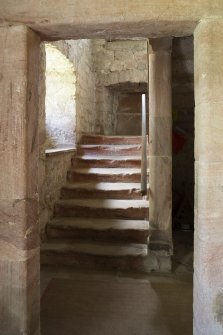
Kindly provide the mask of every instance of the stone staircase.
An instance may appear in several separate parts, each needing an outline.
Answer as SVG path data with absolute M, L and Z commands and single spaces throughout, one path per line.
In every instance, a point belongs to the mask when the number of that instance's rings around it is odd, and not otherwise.
M 144 263 L 148 250 L 149 224 L 148 220 L 149 206 L 148 199 L 142 196 L 140 191 L 141 137 L 100 136 L 96 135 L 83 135 L 82 144 L 78 146 L 77 155 L 72 161 L 72 166 L 67 175 L 67 184 L 61 188 L 61 198 L 55 205 L 54 218 L 47 224 L 46 229 L 47 240 L 42 244 L 41 253 L 41 264 L 66 265 L 84 269 L 123 270 L 134 270 L 143 271 Z

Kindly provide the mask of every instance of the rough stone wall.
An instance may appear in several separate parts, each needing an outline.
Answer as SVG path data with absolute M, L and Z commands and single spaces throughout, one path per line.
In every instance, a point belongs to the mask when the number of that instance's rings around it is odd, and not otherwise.
M 100 120 L 98 112 L 96 108 L 96 74 L 94 70 L 93 53 L 92 55 L 93 45 L 94 41 L 90 40 L 69 40 L 65 41 L 60 41 L 52 43 L 73 63 L 75 73 L 76 81 L 76 91 L 75 95 L 76 109 L 76 124 L 77 142 L 79 142 L 82 132 L 90 133 L 94 133 L 99 131 L 100 127 Z
M 74 141 L 70 141 L 71 137 L 78 142 L 82 132 L 92 133 L 97 132 L 100 127 L 100 121 L 96 109 L 96 74 L 93 67 L 92 50 L 92 45 L 93 41 L 87 40 L 79 40 L 75 41 L 63 41 L 53 42 L 52 45 L 58 49 L 71 63 L 73 68 L 73 82 L 71 75 L 69 80 L 70 88 L 68 99 L 72 95 L 73 83 L 75 82 L 76 88 L 73 93 L 74 105 L 71 100 L 67 107 L 73 112 L 73 116 L 68 123 L 64 133 L 62 128 L 60 133 L 58 130 L 60 126 L 61 114 L 67 108 L 64 99 L 59 100 L 60 104 L 52 107 L 61 109 L 59 114 L 55 109 L 55 116 L 59 117 L 55 134 L 55 127 L 51 127 L 52 131 L 51 138 L 64 138 L 63 134 L 66 134 L 67 128 L 73 136 L 68 136 L 68 142 L 64 141 L 64 144 L 75 144 Z M 40 159 L 41 168 L 40 183 L 40 227 L 42 236 L 44 236 L 44 227 L 53 215 L 53 209 L 55 202 L 59 199 L 61 187 L 65 184 L 67 172 L 70 166 L 72 153 L 68 152 L 59 152 L 45 155 L 45 150 L 54 147 L 53 142 L 48 140 L 41 146 Z M 45 119 L 44 110 L 41 115 L 41 127 L 43 138 L 45 135 L 44 127 Z M 58 74 L 56 74 L 56 84 L 61 85 L 60 77 L 58 83 Z M 54 117 L 52 108 L 50 117 Z M 76 108 L 76 116 L 74 110 Z
M 76 142 L 76 116 L 75 95 L 76 79 L 73 64 L 53 45 L 49 43 L 45 43 L 46 57 L 46 63 L 45 80 L 46 87 L 45 110 L 46 119 L 45 123 L 46 127 L 46 148 L 52 148 L 67 145 L 71 145 L 75 146 Z
M 76 122 L 76 127 L 77 141 L 79 141 L 82 132 L 93 133 L 115 134 L 116 118 L 114 104 L 114 91 L 115 85 L 122 83 L 148 83 L 147 56 L 147 44 L 146 40 L 128 40 L 107 42 L 101 39 L 95 40 L 71 40 L 54 42 L 51 44 L 70 60 L 74 68 L 76 90 L 75 94 Z
M 172 81 L 173 113 L 173 143 L 174 141 L 173 149 L 173 215 L 175 215 L 185 196 L 185 191 L 191 200 L 191 205 L 187 201 L 184 214 L 184 225 L 193 225 L 193 213 L 194 191 L 194 73 L 193 36 L 180 38 L 173 38 L 172 63 Z M 180 141 L 185 141 L 185 144 L 178 150 L 176 147 Z M 174 221 L 175 227 L 179 224 Z
M 148 83 L 147 56 L 147 44 L 146 40 L 132 40 L 114 41 L 108 42 L 104 40 L 94 40 L 94 65 L 97 76 L 97 110 L 101 116 L 100 120 L 104 120 L 103 125 L 99 131 L 108 134 L 114 134 L 116 126 L 116 117 L 114 105 L 114 98 L 113 89 L 121 83 Z
M 61 186 L 66 183 L 67 171 L 71 165 L 71 159 L 75 153 L 73 150 L 69 151 L 62 151 L 54 152 L 50 150 L 46 152 L 44 163 L 44 179 L 42 184 L 41 193 L 40 204 L 41 208 L 39 220 L 40 222 L 40 231 L 42 239 L 44 239 L 45 233 L 45 225 L 53 216 L 55 202 L 60 198 Z

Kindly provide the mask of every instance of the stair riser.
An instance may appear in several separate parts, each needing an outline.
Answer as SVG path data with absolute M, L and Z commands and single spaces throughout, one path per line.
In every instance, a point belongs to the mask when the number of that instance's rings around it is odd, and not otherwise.
M 122 174 L 118 175 L 112 174 L 106 174 L 102 175 L 91 173 L 86 174 L 78 173 L 74 171 L 68 171 L 67 176 L 67 180 L 70 182 L 133 182 L 140 183 L 141 179 L 141 175 L 139 173 L 131 174 Z
M 62 188 L 61 193 L 61 198 L 64 199 L 76 199 L 80 198 L 95 199 L 123 199 L 142 199 L 142 196 L 140 190 L 128 190 L 114 191 L 104 190 L 106 191 L 100 190 L 96 190 L 76 189 L 72 190 L 64 188 Z
M 56 205 L 55 208 L 55 216 L 60 217 L 84 217 L 88 218 L 90 217 L 94 218 L 127 219 L 137 219 L 141 220 L 148 219 L 149 209 L 147 208 L 133 208 L 121 209 L 117 208 L 113 209 L 103 208 L 92 208 L 81 206 L 69 207 L 65 207 L 61 205 Z
M 118 230 L 112 229 L 106 230 L 84 229 L 77 228 L 75 229 L 70 228 L 64 229 L 63 227 L 57 228 L 59 227 L 53 227 L 49 225 L 47 228 L 47 236 L 50 238 L 74 238 L 78 239 L 95 241 L 110 242 L 117 241 L 115 242 L 120 242 L 139 243 L 146 244 L 148 239 L 149 234 L 148 230 L 139 231 L 135 230 Z
M 73 167 L 88 168 L 92 167 L 93 168 L 139 168 L 141 167 L 141 160 L 126 160 L 128 161 L 122 160 L 124 161 L 120 160 L 100 159 L 92 159 L 86 160 L 79 158 L 81 159 L 74 159 L 76 158 L 72 159 L 72 165 Z
M 105 256 L 93 256 L 91 255 L 74 253 L 70 252 L 58 253 L 47 251 L 41 251 L 41 264 L 46 265 L 59 265 L 70 266 L 77 269 L 100 270 L 110 271 L 114 270 L 119 271 L 135 271 L 144 272 L 144 266 L 143 261 L 144 263 L 143 257 L 139 256 L 134 257 L 134 256 L 117 257 Z
M 98 148 L 78 148 L 77 152 L 78 156 L 88 155 L 89 156 L 133 156 L 137 156 L 141 157 L 141 148 L 125 148 L 121 149 L 121 148 L 116 149 L 115 147 L 107 148 L 100 147 Z
M 113 145 L 129 144 L 133 144 L 140 145 L 142 142 L 142 138 L 140 137 L 120 137 L 122 136 L 117 137 L 113 137 L 105 136 L 107 137 L 99 136 L 91 136 L 83 135 L 82 138 L 81 143 L 84 144 L 96 144 Z

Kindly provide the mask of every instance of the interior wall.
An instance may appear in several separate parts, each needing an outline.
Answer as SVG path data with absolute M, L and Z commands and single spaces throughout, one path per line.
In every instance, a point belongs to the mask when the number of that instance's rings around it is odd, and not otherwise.
M 75 95 L 76 109 L 76 126 L 77 142 L 79 142 L 81 137 L 81 133 L 85 132 L 88 133 L 95 133 L 99 132 L 101 123 L 100 115 L 96 107 L 96 85 L 97 75 L 94 69 L 94 65 L 93 50 L 94 40 L 72 40 L 58 41 L 53 43 L 71 62 L 73 64 L 75 73 L 76 81 L 76 91 Z
M 79 142 L 82 132 L 91 133 L 114 134 L 117 120 L 114 108 L 114 93 L 110 86 L 122 83 L 148 83 L 147 54 L 147 40 L 139 40 L 107 41 L 100 39 L 94 40 L 71 40 L 52 42 L 51 44 L 59 50 L 71 63 L 73 67 L 75 77 L 74 81 L 76 86 L 74 96 L 75 100 L 76 118 L 76 123 L 75 136 Z
M 92 45 L 94 41 L 86 40 L 78 40 L 74 41 L 59 41 L 50 43 L 51 51 L 59 53 L 59 62 L 57 58 L 54 64 L 51 54 L 46 55 L 46 110 L 41 113 L 41 121 L 42 137 L 46 138 L 45 144 L 41 146 L 40 159 L 41 172 L 40 179 L 40 233 L 43 240 L 45 236 L 45 227 L 47 223 L 53 216 L 55 202 L 60 198 L 61 187 L 66 183 L 67 172 L 71 165 L 71 159 L 75 152 L 74 150 L 67 150 L 67 147 L 75 147 L 83 132 L 90 133 L 98 132 L 98 128 L 100 128 L 100 120 L 96 108 L 96 73 L 93 67 Z M 46 150 L 55 147 L 61 147 L 60 151 L 56 150 Z M 44 56 L 43 52 L 43 70 L 45 72 Z M 42 129 L 45 127 L 45 114 L 46 116 L 46 129 Z M 60 67 L 60 58 L 63 62 Z
M 46 138 L 45 146 L 47 149 L 69 145 L 75 146 L 76 142 L 76 110 L 75 97 L 76 81 L 74 69 L 74 65 L 56 48 L 56 46 L 49 43 L 45 43 L 46 62 L 45 79 L 46 94 L 45 99 L 45 116 Z
M 116 122 L 116 111 L 113 107 L 115 98 L 113 90 L 114 86 L 123 83 L 147 83 L 148 79 L 147 40 L 128 40 L 108 41 L 100 39 L 94 41 L 94 67 L 97 74 L 97 109 L 103 120 L 103 126 L 99 131 L 108 134 L 115 134 Z
M 0 66 L 1 70 L 0 91 L 0 150 L 1 154 L 0 169 L 0 266 L 0 333 L 6 335 L 31 334 L 40 334 L 39 318 L 40 299 L 39 294 L 39 242 L 38 199 L 38 172 L 39 150 L 39 129 L 38 125 L 39 113 L 38 105 L 39 101 L 38 83 L 39 79 L 39 52 L 40 40 L 39 36 L 25 26 L 0 27 Z
M 41 239 L 44 240 L 46 236 L 45 226 L 53 216 L 54 212 L 54 207 L 55 203 L 59 200 L 61 191 L 61 187 L 66 184 L 67 172 L 71 165 L 71 159 L 75 154 L 75 150 L 63 150 L 57 151 L 51 150 L 47 150 L 44 154 L 44 158 L 42 161 L 42 166 L 40 180 L 41 184 L 39 196 L 40 212 L 39 216 L 40 232 Z

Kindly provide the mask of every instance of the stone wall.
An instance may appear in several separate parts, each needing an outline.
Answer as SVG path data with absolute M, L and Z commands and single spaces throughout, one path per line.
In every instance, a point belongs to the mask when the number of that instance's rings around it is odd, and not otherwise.
M 97 113 L 96 106 L 96 74 L 93 67 L 92 48 L 92 41 L 88 40 L 78 40 L 76 41 L 61 41 L 50 43 L 53 47 L 60 51 L 63 57 L 70 61 L 71 67 L 73 73 L 66 74 L 66 79 L 60 72 L 60 68 L 56 71 L 49 73 L 49 68 L 46 75 L 50 76 L 49 80 L 53 81 L 50 87 L 51 100 L 46 102 L 46 107 L 50 113 L 46 113 L 46 130 L 45 127 L 45 115 L 43 106 L 39 109 L 42 110 L 40 120 L 41 125 L 42 141 L 46 135 L 46 140 L 44 144 L 42 143 L 40 150 L 40 167 L 41 171 L 39 180 L 40 190 L 40 228 L 42 237 L 44 238 L 44 227 L 53 215 L 53 209 L 55 202 L 60 198 L 60 190 L 66 181 L 67 171 L 70 167 L 71 163 L 71 157 L 75 152 L 65 151 L 61 148 L 61 151 L 48 150 L 45 154 L 45 149 L 50 149 L 54 147 L 55 143 L 61 147 L 66 147 L 70 144 L 74 145 L 80 140 L 82 132 L 91 133 L 99 132 L 100 126 L 100 120 Z M 56 91 L 54 97 L 52 89 L 56 85 L 60 92 Z M 59 93 L 65 93 L 66 100 L 61 94 Z M 45 64 L 43 55 L 43 72 Z M 49 135 L 49 128 L 51 131 L 49 136 L 47 136 L 47 130 Z M 64 114 L 67 122 L 63 122 L 64 118 Z M 61 138 L 63 143 L 59 142 Z M 44 95 L 43 89 L 41 94 Z
M 40 232 L 43 240 L 45 236 L 45 226 L 47 223 L 53 216 L 55 202 L 60 198 L 61 187 L 66 183 L 67 172 L 71 165 L 71 159 L 75 154 L 75 150 L 47 150 L 46 152 L 44 164 L 44 178 L 40 194 L 40 208 L 41 208 L 39 220 L 40 222 Z
M 76 145 L 76 114 L 75 97 L 76 79 L 73 64 L 53 45 L 49 43 L 45 43 L 46 57 L 45 86 L 46 85 L 45 111 L 46 119 L 45 123 L 46 129 L 46 148 L 51 148 L 66 145 Z
M 75 133 L 79 142 L 82 132 L 93 133 L 97 133 L 114 134 L 117 122 L 114 105 L 115 96 L 114 93 L 117 89 L 117 85 L 125 83 L 128 91 L 128 84 L 132 90 L 131 83 L 148 83 L 147 56 L 147 40 L 132 40 L 114 41 L 108 42 L 101 39 L 94 40 L 73 40 L 61 41 L 50 43 L 55 47 L 70 61 L 73 67 L 74 75 L 74 82 L 76 86 L 74 94 L 75 105 L 70 107 L 76 109 L 76 128 Z
M 115 98 L 114 91 L 117 91 L 119 84 L 122 83 L 126 84 L 126 90 L 128 85 L 131 87 L 131 83 L 148 83 L 147 56 L 147 40 L 132 40 L 114 41 L 108 42 L 104 40 L 94 40 L 94 67 L 97 74 L 97 109 L 101 117 L 100 119 L 104 121 L 100 131 L 106 134 L 114 134 L 116 130 L 116 115 L 114 106 L 115 102 Z
M 38 210 L 38 179 L 39 137 L 38 120 L 39 116 L 38 101 L 39 63 L 40 65 L 39 52 L 40 40 L 39 36 L 25 26 L 0 27 L 0 66 L 1 70 L 0 91 L 0 150 L 1 154 L 0 165 L 0 276 L 0 333 L 5 335 L 30 334 L 39 334 L 40 327 L 39 318 L 40 299 L 39 294 L 39 233 Z
M 96 133 L 100 131 L 100 115 L 96 107 L 96 73 L 94 69 L 93 52 L 93 47 L 94 41 L 90 40 L 69 40 L 65 41 L 60 41 L 52 43 L 73 63 L 76 80 L 76 91 L 75 95 L 76 111 L 76 123 L 77 143 L 80 139 L 82 132 L 91 133 Z
M 223 47 L 222 43 L 223 33 L 223 20 L 216 19 L 200 22 L 194 34 L 195 44 L 194 58 L 195 62 L 195 180 L 195 199 L 194 266 L 194 335 L 206 335 L 210 334 L 221 335 L 223 332 L 223 284 L 222 280 L 223 276 L 223 226 L 222 222 L 223 214 L 223 135 L 223 115 L 222 111 L 223 101 L 222 90 L 223 92 L 223 66 L 222 59 Z

